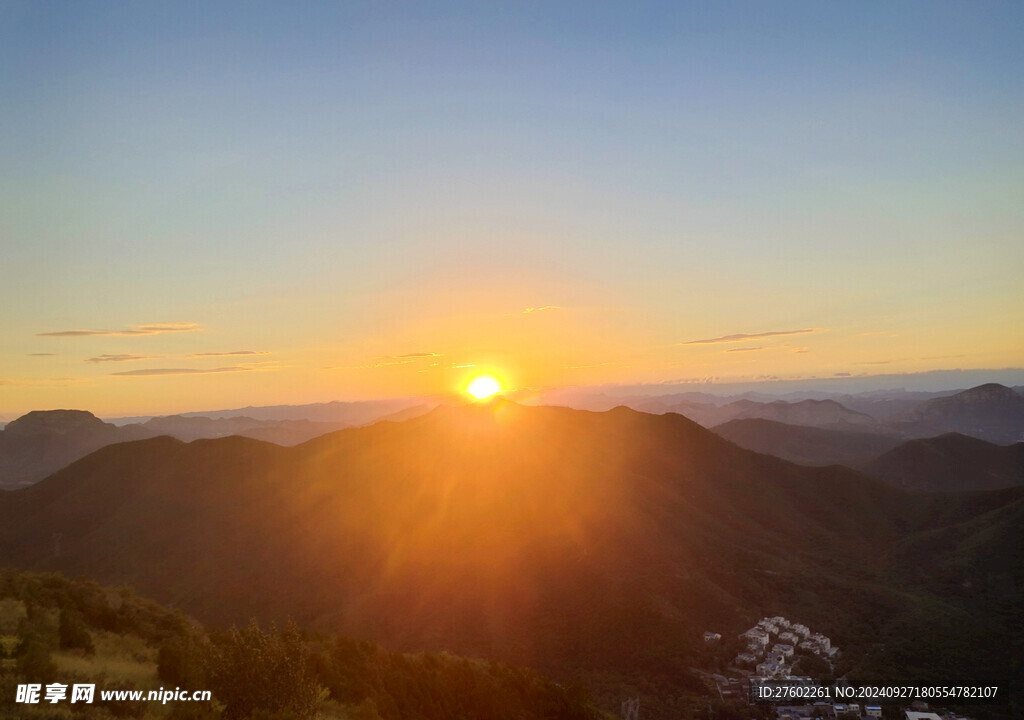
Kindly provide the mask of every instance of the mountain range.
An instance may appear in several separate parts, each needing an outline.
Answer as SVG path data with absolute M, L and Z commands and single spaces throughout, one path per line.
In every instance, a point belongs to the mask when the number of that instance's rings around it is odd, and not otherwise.
M 785 423 L 766 419 L 754 418 L 732 420 L 712 428 L 715 433 L 742 447 L 758 452 L 776 456 L 794 463 L 813 466 L 842 465 L 853 468 L 862 466 L 902 443 L 898 437 L 859 431 L 846 431 Z
M 289 448 L 238 437 L 182 443 L 167 436 L 105 447 L 30 487 L 0 495 L 0 564 L 93 576 L 104 582 L 124 582 L 213 623 L 293 619 L 312 627 L 379 641 L 394 649 L 444 649 L 538 667 L 558 677 L 613 677 L 663 698 L 651 717 L 672 717 L 669 698 L 692 687 L 704 629 L 734 637 L 763 615 L 780 614 L 823 630 L 843 649 L 843 671 L 863 681 L 942 682 L 970 667 L 970 681 L 1021 689 L 1024 487 L 983 493 L 909 494 L 850 469 L 804 467 L 742 449 L 676 413 L 656 416 L 621 408 L 601 413 L 499 402 L 438 410 L 404 422 L 341 430 Z
M 567 392 L 549 393 L 551 404 L 597 411 L 606 410 L 621 405 L 652 414 L 676 413 L 684 415 L 705 427 L 717 427 L 733 420 L 760 419 L 800 426 L 876 434 L 906 439 L 927 437 L 956 432 L 999 444 L 1008 444 L 1024 440 L 1024 397 L 1019 389 L 989 383 L 966 390 L 939 392 L 876 391 L 858 394 L 796 393 L 780 399 L 760 393 L 749 392 L 730 397 L 697 392 L 625 396 L 603 393 Z
M 405 401 L 359 403 L 330 403 L 313 406 L 284 406 L 277 408 L 247 408 L 258 418 L 229 414 L 234 411 L 214 411 L 209 416 L 193 413 L 159 417 L 135 418 L 138 422 L 118 424 L 101 420 L 88 411 L 78 410 L 33 411 L 9 423 L 0 433 L 0 488 L 12 489 L 31 484 L 95 450 L 111 444 L 164 435 L 187 441 L 236 435 L 287 446 L 294 445 L 333 431 L 386 418 L 400 420 L 428 411 L 429 405 L 411 405 Z M 314 417 L 336 418 L 327 420 L 316 420 L 300 416 L 305 412 Z
M 607 410 L 621 404 L 649 414 L 679 413 L 745 447 L 800 463 L 815 465 L 842 464 L 860 468 L 897 444 L 896 439 L 922 438 L 955 432 L 1000 444 L 1016 443 L 1024 434 L 1024 396 L 1012 388 L 990 384 L 953 394 L 892 392 L 839 396 L 847 406 L 835 398 L 794 396 L 790 402 L 751 392 L 738 399 L 721 398 L 703 393 L 680 393 L 650 397 L 619 398 L 606 395 L 573 396 L 576 409 Z M 238 435 L 283 445 L 295 445 L 337 429 L 368 424 L 383 419 L 398 421 L 413 418 L 452 400 L 443 398 L 407 399 L 381 401 L 242 408 L 162 417 L 118 418 L 105 423 L 84 410 L 34 411 L 0 429 L 0 488 L 14 488 L 33 483 L 104 445 L 166 434 L 184 441 Z

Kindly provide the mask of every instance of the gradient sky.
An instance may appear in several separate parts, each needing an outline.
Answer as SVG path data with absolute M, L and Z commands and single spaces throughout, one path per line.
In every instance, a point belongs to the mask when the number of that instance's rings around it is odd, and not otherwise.
M 75 406 L 106 416 L 434 393 L 452 390 L 481 368 L 494 369 L 517 389 L 713 378 L 727 381 L 1024 366 L 1024 5 L 1018 2 L 533 3 L 329 2 L 7 2 L 0 3 L 0 415 L 9 419 L 29 410 Z

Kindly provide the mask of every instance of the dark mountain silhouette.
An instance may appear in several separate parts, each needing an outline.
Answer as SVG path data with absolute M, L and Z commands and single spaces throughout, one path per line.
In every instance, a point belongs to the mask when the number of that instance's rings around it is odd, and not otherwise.
M 866 472 L 903 489 L 920 492 L 950 492 L 970 490 L 989 490 L 1011 487 L 1024 484 L 1024 443 L 1002 446 L 956 433 L 951 433 L 932 438 L 907 441 L 884 453 L 863 468 Z
M 147 433 L 134 429 L 119 428 L 97 418 L 90 412 L 79 410 L 32 411 L 8 424 L 0 433 L 0 488 L 12 488 L 38 481 L 70 463 L 106 445 L 146 437 Z
M 676 414 L 652 416 L 621 408 L 603 414 L 499 402 L 474 407 L 442 408 L 410 421 L 343 430 L 288 449 L 240 437 L 184 443 L 165 437 L 106 447 L 35 485 L 0 497 L 0 564 L 94 576 L 104 582 L 127 582 L 163 602 L 173 602 L 208 622 L 294 619 L 307 625 L 380 641 L 395 649 L 442 649 L 533 665 L 562 677 L 595 672 L 646 682 L 671 696 L 686 683 L 704 629 L 735 635 L 764 614 L 781 614 L 821 629 L 848 652 L 853 673 L 876 680 L 938 682 L 947 672 L 945 657 L 971 662 L 976 681 L 1018 687 L 1012 640 L 1024 606 L 1020 556 L 987 545 L 1018 540 L 1024 523 L 1024 490 L 980 495 L 912 496 L 842 467 L 808 468 L 744 450 Z M 954 544 L 943 552 L 973 559 L 944 569 L 940 581 L 919 572 L 935 532 L 947 532 Z M 962 529 L 987 516 L 996 523 L 981 537 Z M 895 638 L 883 656 L 870 656 L 881 637 Z
M 892 425 L 904 435 L 910 437 L 928 437 L 951 432 L 960 433 L 999 444 L 1008 444 L 1024 440 L 1024 397 L 1010 388 L 991 382 L 950 396 L 928 400 Z
M 209 417 L 191 414 L 149 418 L 146 422 L 117 425 L 105 422 L 84 410 L 32 411 L 8 424 L 0 433 L 0 489 L 13 489 L 34 483 L 76 460 L 100 448 L 112 444 L 165 435 L 186 441 L 239 435 L 282 445 L 296 445 L 324 434 L 351 426 L 346 422 L 299 419 L 256 419 L 249 417 Z M 402 405 L 396 401 L 377 403 L 337 403 L 345 408 L 334 414 L 363 420 L 378 418 L 374 414 Z M 420 405 L 398 411 L 394 419 L 404 419 L 429 411 L 429 406 Z
M 711 428 L 715 433 L 742 447 L 756 452 L 773 455 L 792 462 L 804 465 L 821 466 L 837 464 L 853 467 L 861 466 L 901 443 L 898 438 L 870 433 L 834 430 L 787 424 L 765 419 L 739 419 Z

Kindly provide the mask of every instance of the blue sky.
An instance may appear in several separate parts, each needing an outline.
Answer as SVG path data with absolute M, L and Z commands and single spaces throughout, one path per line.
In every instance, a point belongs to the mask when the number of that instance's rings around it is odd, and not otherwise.
M 493 366 L 522 387 L 685 378 L 826 377 L 837 373 L 1021 366 L 1024 347 L 1020 270 L 1024 255 L 1024 11 L 1019 3 L 302 3 L 6 3 L 0 9 L 0 214 L 2 218 L 0 413 L 71 404 L 120 412 L 190 409 L 191 396 L 256 404 L 440 391 L 459 380 L 458 365 Z M 736 353 L 693 340 L 806 329 Z M 195 330 L 142 335 L 41 336 L 82 329 L 116 332 L 157 323 L 194 323 Z M 378 359 L 417 353 L 440 357 L 436 365 L 380 366 Z M 261 352 L 251 364 L 218 366 L 210 353 Z M 166 375 L 114 376 L 128 370 L 189 370 Z M 507 321 L 532 306 L 553 310 Z

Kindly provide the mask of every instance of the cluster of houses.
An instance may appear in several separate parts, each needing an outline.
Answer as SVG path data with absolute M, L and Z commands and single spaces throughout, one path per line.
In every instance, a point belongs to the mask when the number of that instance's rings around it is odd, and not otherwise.
M 803 650 L 819 656 L 830 659 L 839 651 L 832 646 L 829 638 L 819 633 L 812 633 L 807 626 L 797 623 L 792 623 L 784 617 L 778 616 L 770 618 L 763 618 L 756 625 L 739 636 L 746 641 L 745 651 L 737 655 L 734 662 L 738 666 L 753 666 L 757 675 L 770 678 L 787 677 L 790 673 L 792 660 L 795 650 Z M 773 643 L 773 637 L 778 641 Z
M 875 705 L 862 706 L 855 703 L 830 705 L 826 703 L 816 703 L 812 705 L 798 706 L 781 706 L 776 708 L 776 720 L 842 720 L 846 718 L 856 718 L 860 720 L 873 720 L 884 717 L 881 706 Z M 936 712 L 906 709 L 901 716 L 901 720 L 971 720 L 964 716 L 946 711 Z
M 859 703 L 840 704 L 840 703 L 832 704 L 821 702 L 812 705 L 794 706 L 781 706 L 776 708 L 776 720 L 805 720 L 820 719 L 831 720 L 840 718 L 855 717 L 861 720 L 872 720 L 876 718 L 882 718 L 882 708 L 878 705 L 870 705 L 862 707 Z

